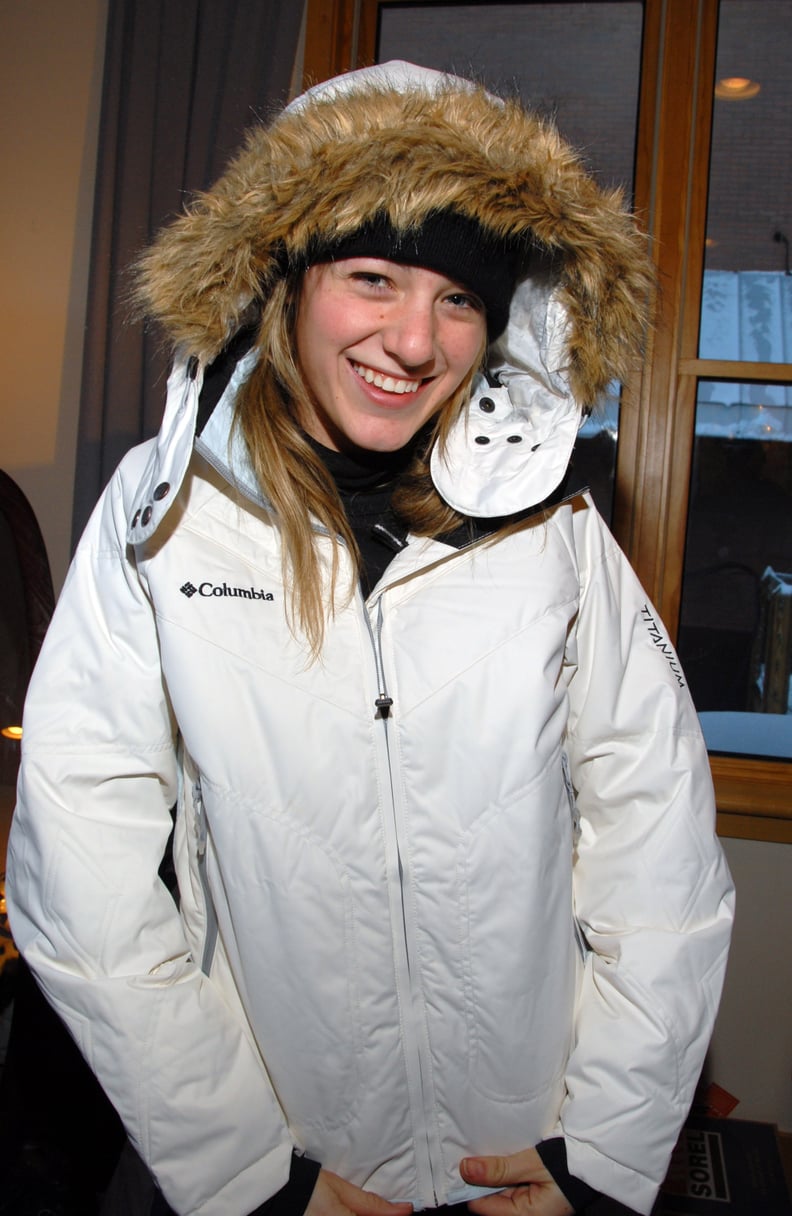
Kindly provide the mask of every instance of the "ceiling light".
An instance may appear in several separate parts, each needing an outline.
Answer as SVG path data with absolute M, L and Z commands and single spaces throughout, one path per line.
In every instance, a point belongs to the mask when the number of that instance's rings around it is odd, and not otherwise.
M 21 740 L 23 732 L 21 725 L 10 725 L 0 729 L 0 734 L 5 737 L 14 740 Z
M 718 99 L 727 100 L 746 100 L 754 97 L 760 92 L 761 84 L 744 77 L 727 77 L 717 81 L 715 88 L 715 95 Z

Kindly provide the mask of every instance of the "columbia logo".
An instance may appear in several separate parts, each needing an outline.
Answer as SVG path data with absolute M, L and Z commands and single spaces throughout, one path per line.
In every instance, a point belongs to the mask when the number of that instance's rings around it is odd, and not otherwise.
M 180 587 L 180 591 L 189 599 L 196 594 L 202 597 L 228 597 L 271 602 L 275 599 L 273 592 L 251 586 L 246 587 L 232 586 L 225 582 L 217 584 L 207 581 L 202 581 L 197 587 L 189 580 Z

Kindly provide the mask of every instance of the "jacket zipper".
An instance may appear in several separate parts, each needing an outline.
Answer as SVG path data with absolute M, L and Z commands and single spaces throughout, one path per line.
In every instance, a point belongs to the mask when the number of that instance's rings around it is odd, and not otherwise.
M 428 1045 L 422 1041 L 421 997 L 414 962 L 406 900 L 406 878 L 404 856 L 396 807 L 396 797 L 390 735 L 390 713 L 394 703 L 388 689 L 382 652 L 383 597 L 380 593 L 376 608 L 376 626 L 372 627 L 370 615 L 364 602 L 363 611 L 372 647 L 378 693 L 374 701 L 377 716 L 382 722 L 390 795 L 390 807 L 399 886 L 400 937 L 401 955 L 396 964 L 397 977 L 403 974 L 406 990 L 406 1002 L 402 1003 L 404 1032 L 409 1028 L 406 1056 L 408 1088 L 411 1108 L 420 1110 L 423 1133 L 423 1161 L 419 1152 L 416 1136 L 416 1163 L 421 1197 L 424 1191 L 424 1179 L 428 1182 L 435 1206 L 440 1202 L 434 1176 L 430 1129 L 431 1109 L 426 1081 L 427 1067 L 425 1056 Z
M 216 912 L 209 885 L 207 869 L 207 854 L 208 832 L 200 778 L 196 778 L 192 790 L 195 824 L 197 867 L 203 895 L 206 920 L 203 951 L 201 961 L 201 970 L 205 975 L 209 975 L 217 942 L 218 928 Z

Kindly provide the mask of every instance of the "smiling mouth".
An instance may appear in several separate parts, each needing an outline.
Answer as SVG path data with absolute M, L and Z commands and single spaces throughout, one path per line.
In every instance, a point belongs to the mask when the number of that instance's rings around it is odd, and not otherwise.
M 405 394 L 417 392 L 423 382 L 422 380 L 409 380 L 396 378 L 376 371 L 358 363 L 352 362 L 351 365 L 356 374 L 367 383 L 385 391 L 397 394 Z

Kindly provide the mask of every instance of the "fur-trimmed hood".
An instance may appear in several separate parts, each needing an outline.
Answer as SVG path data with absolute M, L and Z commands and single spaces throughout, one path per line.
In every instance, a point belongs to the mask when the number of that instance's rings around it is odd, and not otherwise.
M 552 125 L 525 110 L 518 101 L 499 99 L 466 81 L 400 62 L 350 73 L 315 87 L 289 106 L 272 124 L 251 130 L 244 148 L 210 192 L 199 195 L 186 213 L 163 231 L 139 263 L 137 295 L 145 311 L 164 327 L 172 343 L 208 362 L 220 352 L 288 264 L 304 258 L 315 241 L 329 242 L 352 232 L 383 211 L 398 230 L 417 224 L 431 212 L 453 207 L 499 237 L 530 242 L 538 255 L 512 297 L 508 327 L 488 352 L 490 382 L 478 384 L 467 420 L 456 427 L 443 458 L 436 452 L 432 471 L 441 494 L 460 511 L 485 515 L 502 514 L 543 500 L 562 479 L 583 411 L 592 408 L 611 381 L 623 379 L 633 367 L 643 339 L 653 280 L 645 242 L 617 191 L 600 190 Z M 500 439 L 511 438 L 507 468 L 502 468 Z M 542 448 L 542 459 L 528 459 Z

